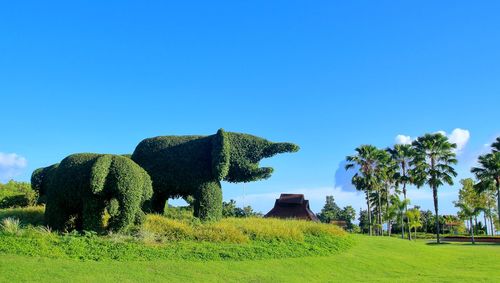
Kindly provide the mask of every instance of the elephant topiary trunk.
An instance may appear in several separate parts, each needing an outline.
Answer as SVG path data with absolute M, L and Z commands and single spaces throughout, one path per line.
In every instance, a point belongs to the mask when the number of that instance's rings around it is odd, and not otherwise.
M 216 220 L 222 218 L 222 191 L 220 181 L 226 181 L 236 183 L 260 180 L 270 178 L 274 168 L 259 168 L 259 163 L 262 159 L 271 157 L 277 154 L 298 151 L 299 146 L 289 143 L 274 143 L 258 137 L 246 134 L 227 132 L 221 129 L 215 135 L 207 136 L 162 136 L 143 140 L 137 147 L 131 157 L 134 161 L 147 171 L 153 182 L 152 210 L 157 213 L 163 213 L 167 198 L 194 197 L 194 215 L 204 220 Z

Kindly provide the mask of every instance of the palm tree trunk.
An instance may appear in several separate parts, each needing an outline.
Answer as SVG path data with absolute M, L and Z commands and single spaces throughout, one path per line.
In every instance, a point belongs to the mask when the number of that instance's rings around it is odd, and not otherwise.
M 391 237 L 391 220 L 389 220 L 388 223 L 388 236 Z
M 386 212 L 388 223 L 388 235 L 390 238 L 391 234 L 391 219 L 389 217 L 389 210 L 390 200 L 389 202 L 390 196 L 390 187 L 388 187 L 386 193 Z
M 379 190 L 377 194 L 378 196 L 378 223 L 380 227 L 379 228 L 379 235 L 382 236 L 383 236 L 382 221 L 381 198 L 380 192 Z
M 471 229 L 470 228 L 471 238 L 472 244 L 475 244 L 474 234 L 474 230 L 472 221 L 472 217 L 470 217 L 470 221 Z
M 473 227 L 477 228 L 478 227 L 477 220 L 477 216 L 478 215 L 474 216 L 474 224 L 475 226 Z M 477 232 L 477 229 L 474 230 Z
M 402 239 L 403 239 L 405 238 L 404 233 L 404 224 L 403 213 L 401 213 L 401 223 L 402 235 Z
M 433 196 L 435 212 L 436 219 L 435 224 L 436 226 L 437 242 L 439 244 L 441 243 L 440 238 L 440 227 L 439 222 L 438 205 L 438 201 L 437 188 L 434 187 L 432 188 L 433 192 Z
M 405 213 L 403 217 L 403 219 L 406 214 L 407 212 L 408 211 L 406 202 L 407 196 L 406 186 L 406 182 L 403 182 L 403 192 L 405 204 Z M 406 227 L 405 228 L 404 222 L 403 220 L 403 224 L 402 228 L 403 230 L 403 234 L 404 236 L 404 231 Z M 408 229 L 409 233 L 409 240 L 411 240 L 411 234 L 410 229 Z
M 485 211 L 484 213 L 483 211 L 484 221 L 485 235 L 488 235 L 488 230 L 489 230 L 487 226 L 487 219 Z
M 500 221 L 500 177 L 498 177 L 496 181 L 497 195 L 497 208 L 498 213 L 497 218 L 498 216 L 498 221 Z
M 490 212 L 488 219 L 489 217 L 490 227 L 490 231 L 492 237 L 493 235 L 494 237 L 495 233 L 493 222 L 493 217 L 491 215 L 491 209 Z
M 366 193 L 367 205 L 368 209 L 367 214 L 368 212 L 368 221 L 369 231 L 369 235 L 372 236 L 372 224 L 371 213 L 371 209 L 369 197 L 368 190 Z

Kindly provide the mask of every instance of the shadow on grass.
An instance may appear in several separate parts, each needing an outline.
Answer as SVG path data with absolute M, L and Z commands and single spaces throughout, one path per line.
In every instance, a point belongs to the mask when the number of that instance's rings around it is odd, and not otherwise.
M 435 242 L 429 242 L 427 243 L 426 244 L 426 245 L 435 246 L 444 245 L 448 245 L 452 243 L 447 242 L 443 242 L 439 243 Z

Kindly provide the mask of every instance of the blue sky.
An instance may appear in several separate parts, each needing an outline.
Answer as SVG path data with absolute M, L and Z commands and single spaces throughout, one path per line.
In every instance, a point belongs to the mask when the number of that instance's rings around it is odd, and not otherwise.
M 280 192 L 302 192 L 310 199 L 314 210 L 319 211 L 327 194 L 333 194 L 341 205 L 353 204 L 358 210 L 364 199 L 349 187 L 339 165 L 358 145 L 369 143 L 381 147 L 392 145 L 398 135 L 414 137 L 429 132 L 443 131 L 463 143 L 457 168 L 460 178 L 467 177 L 475 159 L 500 132 L 498 121 L 500 97 L 500 4 L 496 1 L 342 1 L 199 1 L 179 1 L 175 4 L 167 4 L 162 1 L 43 1 L 11 1 L 0 8 L 0 95 L 2 127 L 0 138 L 0 182 L 9 179 L 28 180 L 33 170 L 59 161 L 69 154 L 79 152 L 130 153 L 143 138 L 160 135 L 213 134 L 220 128 L 262 136 L 274 141 L 288 141 L 298 143 L 302 149 L 299 153 L 279 156 L 262 162 L 275 168 L 276 172 L 270 180 L 243 185 L 224 184 L 224 197 L 237 199 L 240 205 L 249 204 L 264 212 L 271 208 Z M 452 203 L 457 194 L 457 185 L 441 188 L 440 205 L 444 213 L 455 212 Z M 410 192 L 414 204 L 432 208 L 431 191 L 425 188 Z

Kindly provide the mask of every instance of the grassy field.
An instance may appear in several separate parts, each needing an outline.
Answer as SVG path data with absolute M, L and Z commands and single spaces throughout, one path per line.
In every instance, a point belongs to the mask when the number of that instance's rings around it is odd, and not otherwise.
M 500 245 L 476 245 L 464 244 L 428 245 L 425 241 L 413 242 L 397 239 L 355 236 L 355 245 L 348 251 L 331 256 L 262 260 L 232 261 L 215 261 L 155 260 L 146 262 L 84 261 L 69 259 L 54 259 L 4 254 L 0 258 L 0 280 L 4 282 L 34 281 L 43 282 L 167 282 L 195 281 L 212 282 L 331 282 L 350 282 L 354 281 L 369 282 L 383 281 L 406 282 L 498 282 L 500 278 Z

